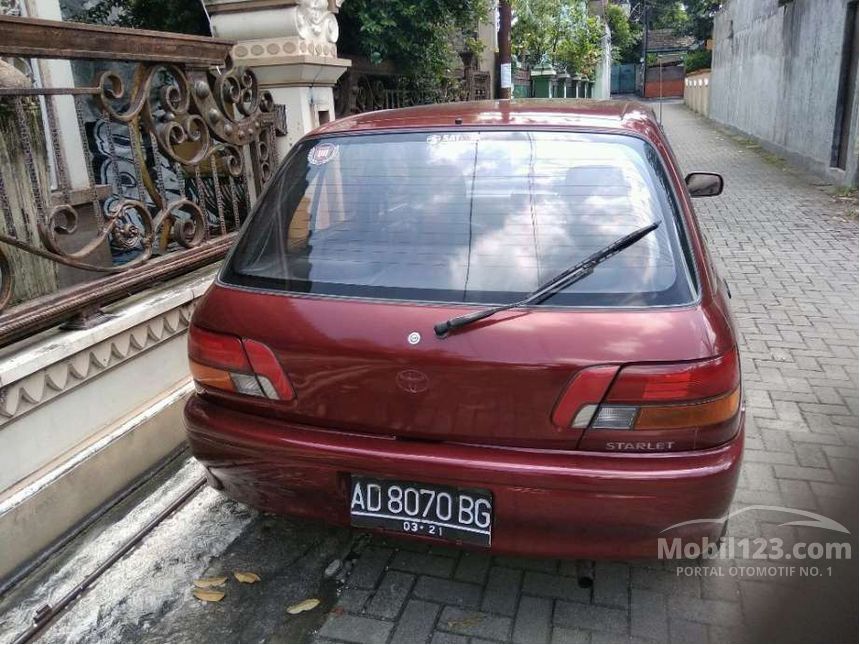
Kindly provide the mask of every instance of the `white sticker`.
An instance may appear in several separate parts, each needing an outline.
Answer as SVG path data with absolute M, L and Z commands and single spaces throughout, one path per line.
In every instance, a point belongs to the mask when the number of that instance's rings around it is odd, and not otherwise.
M 339 146 L 329 143 L 320 143 L 312 148 L 308 154 L 308 162 L 312 165 L 317 165 L 317 166 L 325 164 L 337 157 Z
M 444 143 L 474 142 L 480 140 L 480 134 L 475 132 L 468 132 L 464 133 L 450 133 L 434 134 L 428 135 L 426 140 L 428 144 L 434 145 Z
M 510 63 L 500 64 L 500 87 L 504 89 L 512 88 L 512 67 Z

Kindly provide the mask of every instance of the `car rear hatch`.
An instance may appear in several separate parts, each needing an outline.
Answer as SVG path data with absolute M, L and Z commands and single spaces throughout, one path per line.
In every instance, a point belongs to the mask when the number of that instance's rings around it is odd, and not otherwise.
M 191 359 L 204 366 L 201 379 L 260 394 L 270 392 L 268 400 L 228 397 L 228 402 L 302 424 L 410 439 L 456 441 L 509 446 L 575 448 L 589 419 L 575 419 L 585 403 L 600 404 L 623 364 L 687 361 L 710 358 L 731 348 L 724 318 L 716 307 L 696 305 L 694 274 L 684 240 L 684 229 L 658 156 L 646 142 L 626 136 L 544 132 L 410 132 L 310 140 L 298 146 L 266 191 L 216 285 L 194 315 Z M 511 310 L 439 338 L 433 325 L 491 304 L 515 301 L 562 270 L 631 231 L 657 221 L 660 228 L 597 267 L 592 274 L 535 308 Z M 211 372 L 213 353 L 221 355 L 228 375 Z

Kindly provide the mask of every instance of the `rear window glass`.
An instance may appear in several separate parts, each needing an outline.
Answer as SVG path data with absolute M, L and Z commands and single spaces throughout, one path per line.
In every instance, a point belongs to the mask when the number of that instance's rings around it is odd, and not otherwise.
M 300 145 L 281 168 L 257 206 L 221 277 L 225 282 L 248 287 L 312 294 L 440 302 L 505 303 L 522 297 L 553 276 L 620 237 L 654 221 L 662 222 L 657 230 L 597 267 L 593 274 L 546 300 L 546 306 L 636 306 L 686 304 L 695 296 L 676 207 L 655 150 L 641 139 L 620 135 L 543 132 L 459 131 L 362 135 L 310 140 Z

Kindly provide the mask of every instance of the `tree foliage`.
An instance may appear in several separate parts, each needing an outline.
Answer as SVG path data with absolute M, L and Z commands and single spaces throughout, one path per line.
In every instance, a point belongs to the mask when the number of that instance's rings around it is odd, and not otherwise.
M 641 16 L 647 7 L 647 21 L 652 29 L 671 29 L 677 34 L 694 36 L 697 40 L 701 41 L 711 37 L 714 16 L 722 4 L 721 0 L 639 0 L 639 4 L 635 8 L 635 13 Z
M 81 11 L 71 11 L 74 20 L 85 23 L 120 26 L 124 27 L 200 35 L 211 35 L 208 19 L 200 1 L 152 0 L 98 0 Z
M 513 0 L 512 5 L 516 21 L 512 29 L 512 48 L 520 60 L 533 67 L 543 63 L 548 63 L 558 70 L 593 76 L 601 55 L 602 38 L 604 34 L 604 26 L 600 19 L 588 15 L 585 0 Z
M 679 0 L 647 0 L 646 4 L 647 8 L 647 20 L 651 29 L 670 29 L 679 34 L 684 33 L 687 27 L 688 21 L 684 3 Z
M 631 21 L 619 5 L 609 4 L 606 8 L 606 18 L 611 34 L 613 61 L 619 63 L 633 63 L 638 62 L 641 56 L 641 46 L 642 30 L 638 22 Z
M 700 42 L 712 37 L 714 16 L 720 8 L 721 4 L 721 0 L 685 0 L 687 18 L 686 33 L 693 36 Z
M 338 46 L 343 53 L 366 56 L 373 63 L 391 61 L 400 73 L 406 76 L 419 86 L 436 87 L 450 75 L 457 61 L 453 43 L 458 33 L 475 31 L 480 21 L 489 19 L 489 0 L 359 0 L 349 0 L 343 4 L 338 17 L 341 35 Z M 466 44 L 475 51 L 480 44 L 473 38 L 466 38 Z
M 684 63 L 685 71 L 689 73 L 703 69 L 708 69 L 711 65 L 712 54 L 710 50 L 703 49 L 688 52 L 684 57 Z

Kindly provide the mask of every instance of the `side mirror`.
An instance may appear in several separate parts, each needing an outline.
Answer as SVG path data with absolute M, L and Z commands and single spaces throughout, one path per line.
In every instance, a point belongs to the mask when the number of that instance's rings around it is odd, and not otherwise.
M 686 175 L 685 182 L 691 197 L 708 197 L 720 195 L 722 193 L 724 182 L 723 178 L 719 173 L 701 172 L 694 172 Z

